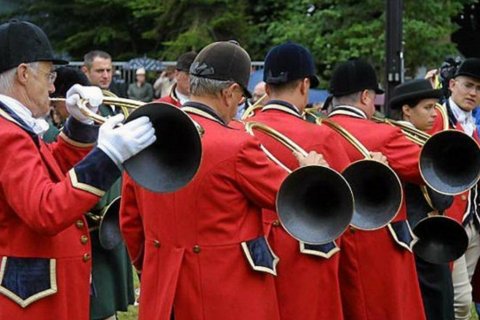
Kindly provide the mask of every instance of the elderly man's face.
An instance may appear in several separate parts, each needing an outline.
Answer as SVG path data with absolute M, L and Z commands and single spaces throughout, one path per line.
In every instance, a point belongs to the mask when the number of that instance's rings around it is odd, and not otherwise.
M 26 94 L 27 96 L 25 101 L 26 105 L 30 110 L 35 118 L 43 117 L 49 113 L 50 105 L 49 94 L 54 92 L 55 87 L 53 85 L 56 75 L 53 70 L 53 64 L 50 62 L 39 62 L 38 68 L 32 68 L 26 65 L 28 77 L 28 81 L 26 84 Z

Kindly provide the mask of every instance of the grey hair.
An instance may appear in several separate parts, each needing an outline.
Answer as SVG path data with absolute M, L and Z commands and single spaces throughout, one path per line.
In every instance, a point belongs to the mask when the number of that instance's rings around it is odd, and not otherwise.
M 18 67 L 14 67 L 0 74 L 0 93 L 4 94 L 12 91 L 14 82 L 17 68 Z M 33 62 L 31 63 L 27 63 L 28 66 L 36 71 L 37 71 L 39 66 L 39 62 Z
M 333 107 L 336 107 L 342 105 L 355 105 L 360 101 L 360 97 L 362 92 L 356 92 L 348 95 L 337 97 L 333 97 L 332 103 Z
M 195 76 L 190 74 L 190 95 L 201 96 L 215 95 L 218 93 L 232 85 L 235 82 L 228 80 L 227 81 L 221 80 L 217 80 L 200 77 Z

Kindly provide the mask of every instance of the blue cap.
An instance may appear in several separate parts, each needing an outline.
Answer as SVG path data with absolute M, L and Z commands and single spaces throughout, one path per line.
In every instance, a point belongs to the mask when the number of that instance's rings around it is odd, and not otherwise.
M 287 83 L 294 80 L 305 78 L 309 78 L 311 82 L 311 87 L 316 87 L 320 83 L 315 73 L 315 65 L 312 54 L 304 47 L 298 44 L 291 42 L 289 42 L 272 48 L 267 54 L 265 59 L 263 80 L 269 84 L 280 84 Z

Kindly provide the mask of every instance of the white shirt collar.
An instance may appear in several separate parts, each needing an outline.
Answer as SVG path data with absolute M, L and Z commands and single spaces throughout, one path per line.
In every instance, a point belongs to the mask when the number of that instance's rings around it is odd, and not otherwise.
M 181 105 L 182 105 L 189 101 L 189 96 L 187 96 L 181 93 L 175 88 L 175 95 L 176 97 L 179 101 Z
M 26 123 L 33 132 L 41 137 L 42 137 L 45 132 L 49 129 L 49 124 L 45 119 L 41 118 L 33 118 L 32 113 L 28 108 L 15 99 L 5 95 L 0 94 L 0 101 L 2 102 L 13 112 L 22 120 Z
M 368 119 L 366 113 L 362 110 L 356 107 L 347 105 L 338 105 L 337 107 L 336 105 L 328 116 L 330 117 L 336 115 L 346 115 L 355 117 L 359 118 Z
M 466 133 L 470 136 L 472 136 L 474 131 L 476 128 L 475 122 L 472 111 L 466 111 L 462 109 L 455 103 L 451 97 L 449 99 L 450 108 L 453 114 L 457 120 L 461 125 Z

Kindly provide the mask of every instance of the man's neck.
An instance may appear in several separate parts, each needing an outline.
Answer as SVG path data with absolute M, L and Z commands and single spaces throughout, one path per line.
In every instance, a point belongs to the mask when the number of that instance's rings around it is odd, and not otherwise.
M 228 113 L 228 112 L 219 99 L 219 98 L 211 96 L 195 96 L 191 95 L 190 97 L 190 101 L 204 104 L 211 108 L 224 122 L 228 124 L 231 120 L 231 118 Z
M 269 100 L 280 100 L 288 103 L 291 104 L 297 108 L 300 113 L 303 113 L 305 108 L 305 104 L 303 103 L 303 99 L 301 99 L 293 94 L 289 92 L 290 93 L 278 94 L 273 94 L 269 96 Z

